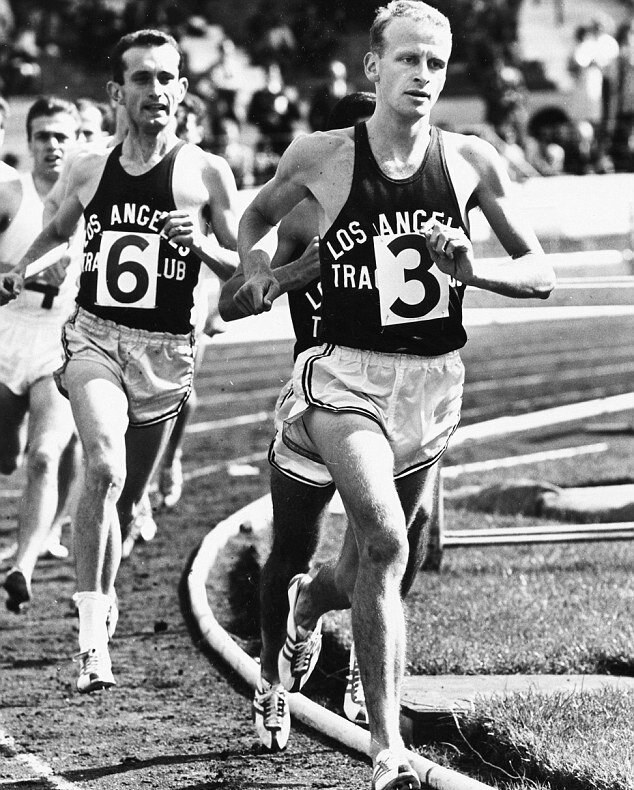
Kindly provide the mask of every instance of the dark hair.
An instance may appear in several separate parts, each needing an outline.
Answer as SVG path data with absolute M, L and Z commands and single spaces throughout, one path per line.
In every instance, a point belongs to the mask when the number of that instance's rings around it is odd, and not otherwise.
M 385 46 L 384 35 L 386 27 L 393 19 L 405 17 L 417 21 L 427 22 L 430 26 L 446 31 L 451 38 L 451 28 L 448 18 L 437 9 L 420 0 L 393 0 L 387 4 L 377 9 L 373 23 L 370 29 L 370 49 L 381 57 Z
M 109 57 L 112 78 L 115 83 L 122 84 L 124 80 L 124 68 L 123 55 L 130 49 L 136 47 L 150 47 L 168 45 L 173 47 L 179 55 L 179 71 L 181 70 L 183 61 L 183 54 L 175 38 L 168 33 L 157 29 L 142 29 L 122 36 L 113 49 Z
M 32 123 L 35 118 L 42 117 L 50 117 L 57 114 L 62 113 L 69 115 L 74 118 L 79 126 L 79 116 L 76 106 L 71 102 L 59 97 L 51 95 L 41 96 L 32 104 L 27 113 L 26 122 L 27 140 L 31 140 Z
M 328 118 L 325 130 L 344 128 L 355 125 L 358 122 L 366 119 L 373 114 L 376 104 L 376 97 L 374 93 L 363 91 L 358 91 L 342 97 L 332 109 Z

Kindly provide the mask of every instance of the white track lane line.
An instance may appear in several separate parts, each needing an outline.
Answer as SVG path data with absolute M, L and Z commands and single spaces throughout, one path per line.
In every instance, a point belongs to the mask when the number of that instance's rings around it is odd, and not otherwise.
M 607 452 L 609 448 L 608 443 L 596 443 L 587 445 L 521 455 L 502 458 L 443 467 L 441 471 L 443 478 L 452 479 L 464 474 L 483 471 L 488 471 L 503 468 L 509 468 L 521 465 L 577 457 L 583 455 L 595 454 Z
M 14 738 L 9 735 L 0 725 L 0 745 L 7 755 L 8 759 L 25 767 L 31 774 L 34 781 L 44 782 L 53 790 L 80 790 L 82 785 L 71 782 L 56 773 L 46 762 L 36 755 L 23 751 L 17 744 Z M 6 782 L 12 785 L 25 784 L 27 780 L 20 780 L 15 782 Z M 5 784 L 4 780 L 0 782 L 0 787 Z

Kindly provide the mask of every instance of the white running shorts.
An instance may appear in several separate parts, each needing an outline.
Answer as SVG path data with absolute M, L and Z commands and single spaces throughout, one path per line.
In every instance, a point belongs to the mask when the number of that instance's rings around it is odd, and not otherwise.
M 332 483 L 331 477 L 304 427 L 303 412 L 312 407 L 363 414 L 380 426 L 392 448 L 395 458 L 394 479 L 402 478 L 434 464 L 443 454 L 453 433 L 459 425 L 464 379 L 464 367 L 458 351 L 434 357 L 376 352 L 331 345 L 323 345 L 303 351 L 296 360 L 292 381 L 285 385 L 276 403 L 275 436 L 269 451 L 269 462 L 285 475 L 314 486 L 323 487 Z

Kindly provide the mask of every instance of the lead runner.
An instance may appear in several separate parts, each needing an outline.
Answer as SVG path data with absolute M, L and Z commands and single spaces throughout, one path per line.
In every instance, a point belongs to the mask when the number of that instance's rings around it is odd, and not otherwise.
M 296 407 L 285 423 L 284 440 L 289 450 L 325 465 L 341 495 L 359 549 L 359 567 L 351 601 L 353 634 L 368 709 L 373 765 L 372 790 L 401 790 L 421 787 L 409 762 L 399 730 L 400 694 L 407 643 L 400 588 L 408 557 L 406 525 L 431 467 L 439 460 L 459 420 L 464 372 L 458 351 L 466 341 L 461 308 L 465 287 L 470 285 L 518 298 L 546 298 L 554 287 L 554 272 L 514 200 L 504 165 L 492 147 L 477 137 L 443 132 L 431 125 L 430 113 L 444 86 L 452 44 L 449 21 L 439 11 L 419 0 L 396 0 L 378 9 L 370 33 L 370 50 L 364 61 L 366 75 L 376 88 L 376 110 L 369 120 L 350 129 L 312 134 L 295 140 L 280 161 L 275 177 L 265 185 L 245 212 L 240 224 L 239 250 L 246 280 L 234 300 L 247 315 L 267 311 L 282 289 L 258 241 L 299 202 L 312 194 L 319 206 L 323 345 L 298 355 L 292 380 Z M 328 607 L 309 578 L 290 583 L 287 640 L 279 657 L 279 675 L 287 689 L 298 690 L 313 669 L 319 650 L 320 617 Z M 510 257 L 501 264 L 475 260 L 469 237 L 469 210 L 480 207 Z M 407 482 L 408 497 L 400 496 L 394 479 Z
M 181 54 L 175 39 L 160 30 L 142 30 L 122 37 L 111 54 L 112 79 L 107 83 L 111 98 L 126 111 L 129 129 L 126 137 L 110 152 L 85 154 L 73 166 L 66 194 L 56 214 L 11 273 L 0 282 L 0 304 L 16 297 L 22 286 L 25 267 L 72 234 L 83 213 L 85 224 L 84 258 L 76 310 L 64 327 L 65 364 L 58 374 L 58 386 L 68 395 L 85 454 L 86 474 L 77 510 L 75 542 L 79 621 L 79 691 L 85 693 L 115 685 L 107 643 L 113 630 L 112 593 L 121 555 L 120 531 L 112 530 L 116 538 L 108 543 L 109 528 L 118 519 L 124 533 L 133 517 L 176 416 L 190 394 L 194 365 L 194 340 L 190 318 L 201 260 L 224 280 L 234 271 L 237 223 L 235 182 L 226 161 L 176 138 L 174 113 L 188 86 L 181 74 Z M 202 211 L 208 205 L 215 240 L 206 237 Z

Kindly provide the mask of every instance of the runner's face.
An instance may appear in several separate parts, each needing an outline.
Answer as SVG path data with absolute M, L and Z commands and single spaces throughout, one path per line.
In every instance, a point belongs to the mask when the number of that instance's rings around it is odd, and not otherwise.
M 451 38 L 449 33 L 432 27 L 427 23 L 413 21 L 407 18 L 395 18 L 387 26 L 384 33 L 384 54 L 380 57 L 370 52 L 366 61 L 366 71 L 370 79 L 376 83 L 377 96 L 396 113 L 415 119 L 427 116 L 436 102 L 445 83 L 448 62 L 451 51 Z
M 76 142 L 78 129 L 77 120 L 71 115 L 64 112 L 49 116 L 40 116 L 33 119 L 31 125 L 31 136 L 29 147 L 33 160 L 33 170 L 34 174 L 49 180 L 58 178 L 61 169 L 64 157 L 68 149 Z
M 146 47 L 134 47 L 126 51 L 123 56 L 125 67 L 123 84 L 120 88 L 119 101 L 125 104 L 131 124 L 148 131 L 161 131 L 171 123 L 178 105 L 185 93 L 187 85 L 185 78 L 179 77 L 179 55 L 171 45 L 165 45 Z

